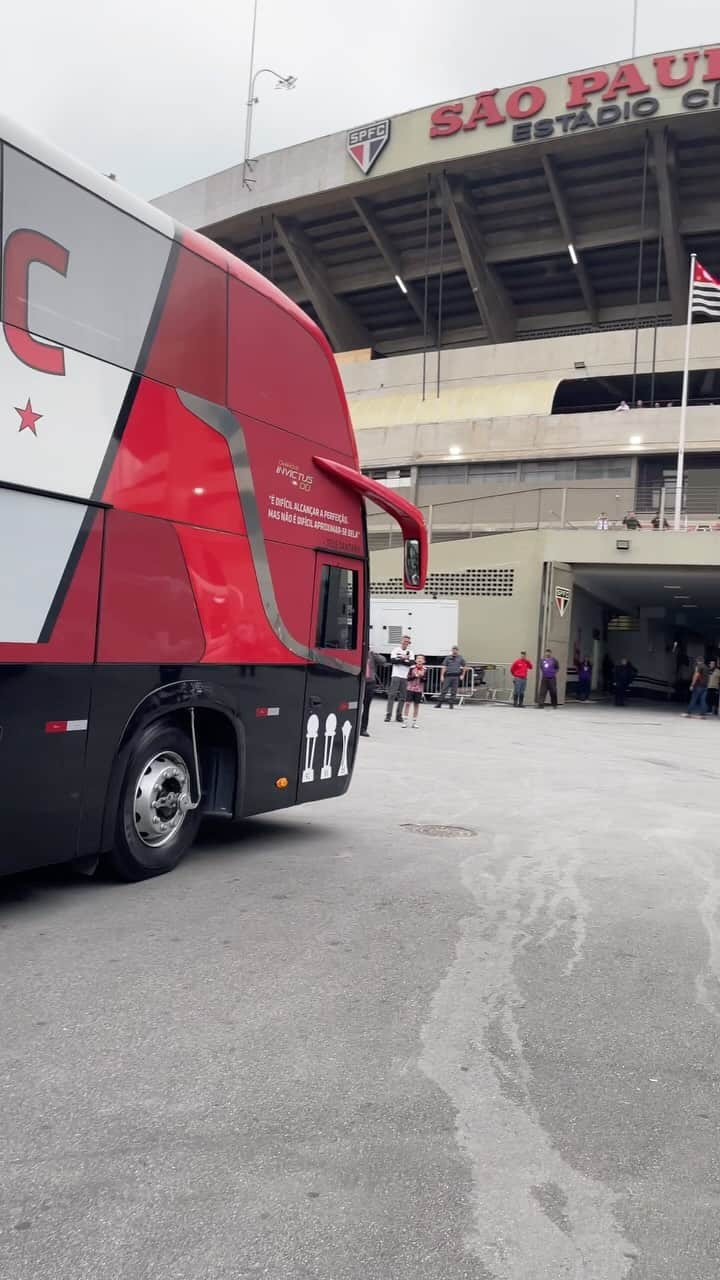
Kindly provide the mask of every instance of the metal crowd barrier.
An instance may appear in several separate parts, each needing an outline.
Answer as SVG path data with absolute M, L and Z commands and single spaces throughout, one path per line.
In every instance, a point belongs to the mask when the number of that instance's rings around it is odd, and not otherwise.
M 443 669 L 442 665 L 428 667 L 428 675 L 425 688 L 425 698 L 437 700 L 440 696 Z M 458 687 L 458 699 L 462 701 L 473 699 L 475 691 L 475 672 L 473 668 L 469 668 L 465 673 Z
M 504 702 L 512 699 L 513 685 L 509 664 L 487 664 L 482 669 L 482 681 L 478 689 L 479 700 L 494 702 Z
M 427 675 L 424 696 L 426 700 L 437 700 L 440 695 L 441 682 L 443 667 L 439 665 L 426 665 Z M 478 669 L 470 667 L 465 673 L 458 689 L 458 698 L 467 701 L 474 698 L 479 687 Z M 387 694 L 391 678 L 391 665 L 388 661 L 378 672 L 377 684 L 381 691 Z

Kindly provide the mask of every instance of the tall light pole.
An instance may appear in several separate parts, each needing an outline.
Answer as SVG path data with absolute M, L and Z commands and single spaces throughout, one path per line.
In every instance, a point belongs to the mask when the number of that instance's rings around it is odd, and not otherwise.
M 258 6 L 258 0 L 253 0 L 253 9 L 249 74 L 246 113 L 242 181 L 242 186 L 251 191 L 255 181 L 252 172 L 254 162 L 251 156 L 251 144 L 254 107 L 258 101 L 255 91 L 256 80 L 265 73 L 275 76 L 276 82 L 275 87 L 290 90 L 294 88 L 298 79 L 292 75 L 284 76 L 270 68 L 264 67 L 255 71 L 254 66 Z
M 632 47 L 632 57 L 635 58 L 637 51 L 638 18 L 639 4 L 639 0 L 633 0 L 633 24 Z

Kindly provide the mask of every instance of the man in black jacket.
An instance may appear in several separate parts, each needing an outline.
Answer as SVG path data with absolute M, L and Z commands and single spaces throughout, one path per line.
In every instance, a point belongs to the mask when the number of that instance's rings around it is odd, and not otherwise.
M 634 666 L 627 658 L 623 658 L 616 668 L 615 675 L 615 706 L 624 706 L 630 685 L 637 674 L 637 670 Z
M 369 736 L 368 727 L 370 710 L 378 679 L 378 673 L 381 660 L 374 652 L 369 650 L 366 667 L 366 678 L 360 730 L 360 736 Z

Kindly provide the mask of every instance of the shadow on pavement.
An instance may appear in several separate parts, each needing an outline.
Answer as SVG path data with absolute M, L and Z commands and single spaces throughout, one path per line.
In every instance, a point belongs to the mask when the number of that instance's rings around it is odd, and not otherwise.
M 195 843 L 174 874 L 182 873 L 182 868 L 205 861 L 209 872 L 219 856 L 224 862 L 231 856 L 244 861 L 254 856 L 267 856 L 277 841 L 282 841 L 284 853 L 288 854 L 288 846 L 297 846 L 299 853 L 308 836 L 307 823 L 290 820 L 278 820 L 272 817 L 259 816 L 234 823 L 212 820 L 204 822 Z M 126 885 L 101 869 L 91 876 L 80 874 L 70 862 L 0 876 L 0 915 L 24 906 L 48 905 L 63 895 L 85 895 L 91 897 L 99 893 L 122 892 Z M 319 825 L 313 834 L 314 846 L 326 839 L 337 842 L 337 832 L 331 827 Z
M 295 842 L 299 844 L 307 840 L 308 823 L 297 820 L 297 810 L 291 809 L 287 818 L 279 819 L 271 815 L 261 815 L 232 823 L 215 819 L 208 819 L 203 823 L 198 837 L 186 860 L 196 859 L 204 853 L 228 851 L 245 856 L 267 852 L 276 840 L 281 839 L 284 843 Z M 326 834 L 329 829 L 319 825 L 316 832 L 318 838 Z

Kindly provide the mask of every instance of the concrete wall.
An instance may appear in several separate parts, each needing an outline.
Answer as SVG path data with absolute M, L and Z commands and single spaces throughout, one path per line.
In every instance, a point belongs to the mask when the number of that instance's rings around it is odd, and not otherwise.
M 678 446 L 679 408 L 637 410 L 626 413 L 613 412 L 526 416 L 436 423 L 423 426 L 408 424 L 356 432 L 363 467 L 452 462 L 450 447 L 459 449 L 461 460 L 502 461 L 565 457 L 586 457 L 646 453 L 673 453 Z M 720 406 L 691 406 L 688 411 L 687 446 L 689 451 L 710 451 L 720 449 Z M 640 442 L 630 443 L 631 436 L 641 436 Z
M 535 535 L 514 534 L 506 537 L 493 537 L 442 544 L 432 544 L 430 565 L 431 574 L 460 574 L 466 569 L 484 567 L 499 569 L 513 568 L 514 573 L 513 594 L 509 596 L 476 595 L 452 595 L 442 582 L 435 594 L 444 598 L 457 598 L 459 602 L 459 644 L 466 658 L 473 662 L 509 663 L 525 648 L 532 655 L 537 651 L 541 592 L 542 564 L 539 554 L 542 548 Z M 374 552 L 371 557 L 371 582 L 383 583 L 402 574 L 401 553 L 394 550 Z
M 615 531 L 602 533 L 591 530 L 568 531 L 564 530 L 547 530 L 537 534 L 529 533 L 521 536 L 530 540 L 537 539 L 542 549 L 540 558 L 570 562 L 576 564 L 608 564 L 650 566 L 720 566 L 720 537 L 712 534 L 675 534 L 671 531 L 661 533 L 646 529 L 626 534 L 623 529 L 622 536 L 630 542 L 629 550 L 618 550 L 615 543 L 619 534 Z M 445 545 L 460 547 L 459 542 Z M 507 534 L 508 539 L 515 538 L 515 534 Z
M 509 394 L 526 383 L 534 412 L 548 412 L 557 383 L 565 379 L 605 378 L 633 372 L 635 332 L 631 330 L 613 330 L 447 350 L 441 353 L 440 400 L 436 396 L 437 353 L 428 353 L 426 364 L 426 395 L 423 401 L 423 354 L 400 355 L 367 362 L 342 364 L 341 372 L 348 397 L 356 411 L 358 427 L 377 426 L 371 405 L 362 403 L 380 395 L 390 404 L 390 397 L 410 397 L 402 404 L 391 402 L 397 407 L 392 420 L 426 422 L 457 418 L 493 416 L 479 412 L 468 413 L 467 391 L 479 396 L 472 406 L 482 409 L 484 392 L 504 387 Z M 657 329 L 656 371 L 674 371 L 682 368 L 685 326 L 668 326 Z M 706 323 L 694 326 L 691 360 L 692 368 L 712 367 L 720 354 L 720 323 Z M 638 367 L 641 373 L 651 371 L 653 331 L 650 327 L 639 332 Z M 516 416 L 524 411 L 515 399 L 508 404 L 508 413 Z M 443 412 L 443 396 L 454 392 L 456 400 L 447 402 L 448 413 Z M 577 369 L 574 363 L 584 361 L 584 368 Z
M 630 445 L 630 436 L 641 435 L 643 451 L 672 452 L 677 442 L 679 410 L 672 409 L 552 415 L 550 411 L 556 386 L 564 379 L 603 378 L 632 374 L 634 358 L 634 331 L 612 331 L 454 350 L 442 353 L 440 396 L 435 396 L 434 355 L 428 358 L 426 397 L 422 397 L 422 356 L 410 355 L 340 366 L 364 466 L 449 460 L 450 446 L 461 449 L 463 459 L 503 460 L 564 456 L 586 456 L 638 452 L 638 445 Z M 720 447 L 720 407 L 691 407 L 688 424 L 688 447 L 699 451 Z M 691 365 L 694 369 L 720 367 L 720 324 L 703 324 L 694 328 Z M 681 371 L 685 328 L 669 327 L 658 330 L 657 371 Z M 639 373 L 650 372 L 652 357 L 652 330 L 642 330 L 639 336 Z M 584 361 L 586 369 L 576 370 L 575 361 Z
M 617 550 L 617 531 L 601 532 L 589 530 L 544 530 L 502 534 L 433 544 L 430 549 L 430 572 L 458 572 L 460 568 L 520 563 L 529 560 L 541 563 L 545 560 L 575 564 L 661 566 L 711 566 L 720 570 L 720 536 L 711 534 L 678 534 L 647 529 L 627 534 L 623 529 L 622 537 L 630 543 L 629 550 Z M 402 574 L 402 557 L 399 549 L 374 551 L 371 557 L 371 577 L 379 582 Z
M 594 632 L 599 632 L 601 641 L 604 630 L 605 610 L 603 603 L 579 587 L 575 587 L 573 595 L 570 635 L 570 655 L 573 662 L 576 651 L 582 660 L 587 657 L 594 661 L 594 666 L 598 666 L 602 659 L 602 649 L 599 655 L 599 662 L 593 658 L 594 642 Z

